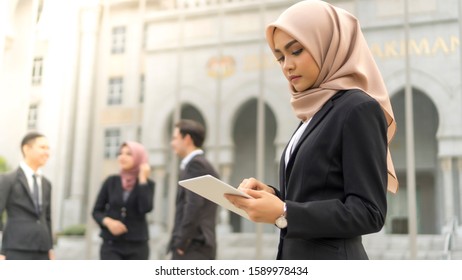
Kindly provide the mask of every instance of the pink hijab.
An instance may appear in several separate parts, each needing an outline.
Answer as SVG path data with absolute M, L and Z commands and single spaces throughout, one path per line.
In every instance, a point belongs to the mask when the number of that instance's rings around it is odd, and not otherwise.
M 270 48 L 274 51 L 274 41 L 273 37 L 275 28 L 281 29 L 302 44 L 310 53 L 320 69 L 320 73 L 313 87 L 301 92 L 296 92 L 294 88 L 290 86 L 292 95 L 291 103 L 296 116 L 303 121 L 310 119 L 337 91 L 347 89 L 360 89 L 378 101 L 382 108 L 388 123 L 387 139 L 389 144 L 396 131 L 396 124 L 388 93 L 381 75 L 366 42 L 357 19 L 346 11 L 319 0 L 307 0 L 296 3 L 283 12 L 276 21 L 268 25 L 266 32 L 266 38 Z M 395 193 L 398 189 L 398 184 L 390 152 L 388 148 L 387 158 L 388 174 L 388 191 Z
M 139 168 L 140 164 L 147 163 L 148 161 L 148 155 L 144 147 L 139 143 L 131 141 L 126 141 L 121 145 L 120 150 L 123 146 L 127 146 L 130 150 L 134 159 L 134 165 L 131 169 L 127 170 L 120 170 L 120 177 L 121 175 L 123 189 L 127 191 L 131 191 L 134 186 L 139 173 Z

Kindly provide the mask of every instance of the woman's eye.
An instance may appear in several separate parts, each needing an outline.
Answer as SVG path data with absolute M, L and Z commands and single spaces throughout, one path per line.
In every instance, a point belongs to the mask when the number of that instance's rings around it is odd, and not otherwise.
M 299 55 L 303 50 L 304 49 L 299 49 L 294 51 L 291 53 L 294 55 Z
M 284 61 L 284 56 L 280 56 L 282 57 L 277 58 L 277 61 L 280 63 Z

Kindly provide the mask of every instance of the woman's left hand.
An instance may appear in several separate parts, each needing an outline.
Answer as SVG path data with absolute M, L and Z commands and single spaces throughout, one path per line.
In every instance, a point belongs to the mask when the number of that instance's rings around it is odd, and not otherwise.
M 242 189 L 242 190 L 254 198 L 255 199 L 251 199 L 240 196 L 226 194 L 225 197 L 233 204 L 237 207 L 246 211 L 252 221 L 265 223 L 274 224 L 275 220 L 284 213 L 284 202 L 282 201 L 276 196 L 263 190 Z

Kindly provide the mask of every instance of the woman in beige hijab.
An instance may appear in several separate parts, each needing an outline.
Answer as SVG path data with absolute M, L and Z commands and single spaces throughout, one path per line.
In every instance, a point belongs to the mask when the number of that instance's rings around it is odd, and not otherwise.
M 396 130 L 396 125 L 385 85 L 366 43 L 356 17 L 323 1 L 309 0 L 297 3 L 282 13 L 279 18 L 266 28 L 266 39 L 283 72 L 289 83 L 291 94 L 291 104 L 296 115 L 301 121 L 281 157 L 279 189 L 269 186 L 253 178 L 244 179 L 239 188 L 256 199 L 247 199 L 235 196 L 226 196 L 237 207 L 245 210 L 253 221 L 274 224 L 281 229 L 277 259 L 368 259 L 367 254 L 361 242 L 362 235 L 379 231 L 384 225 L 387 207 L 386 191 L 396 192 L 398 187 L 388 145 Z

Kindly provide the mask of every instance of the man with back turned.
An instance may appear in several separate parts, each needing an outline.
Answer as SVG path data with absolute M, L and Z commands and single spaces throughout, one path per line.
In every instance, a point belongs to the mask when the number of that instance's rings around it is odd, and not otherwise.
M 177 191 L 176 203 L 175 222 L 169 247 L 172 252 L 172 260 L 178 260 L 195 259 L 200 260 L 216 258 L 216 242 L 215 231 L 217 208 L 216 204 L 180 186 Z M 205 157 L 201 148 L 205 139 L 205 129 L 201 124 L 191 120 L 182 120 L 176 124 L 171 141 L 172 150 L 182 159 L 180 169 L 179 180 L 183 180 L 209 174 L 218 178 L 218 175 L 210 163 Z

